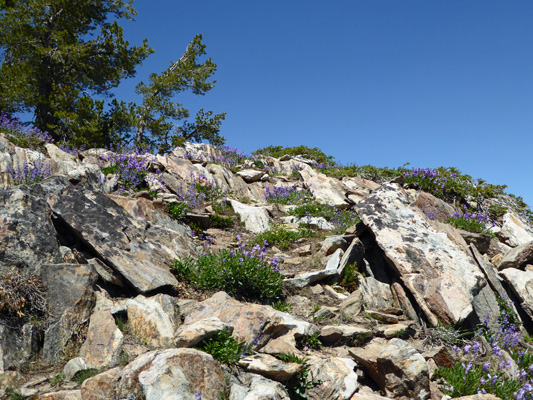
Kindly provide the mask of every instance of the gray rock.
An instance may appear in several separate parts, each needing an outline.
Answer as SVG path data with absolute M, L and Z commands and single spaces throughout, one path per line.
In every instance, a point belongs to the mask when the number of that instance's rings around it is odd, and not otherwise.
M 98 276 L 91 266 L 79 264 L 47 264 L 42 266 L 42 280 L 48 288 L 46 295 L 51 317 L 48 322 L 44 337 L 43 354 L 47 360 L 55 360 L 60 354 L 70 338 L 83 323 L 89 320 L 92 311 L 96 302 L 96 297 L 93 290 L 93 286 L 96 282 Z
M 83 357 L 77 357 L 68 361 L 63 368 L 62 374 L 63 373 L 67 381 L 71 380 L 78 372 L 86 370 L 93 368 Z
M 179 348 L 145 353 L 138 357 L 124 368 L 120 374 L 116 391 L 118 399 L 122 399 L 129 395 L 148 400 L 158 400 L 165 399 L 186 400 L 193 399 L 195 394 L 202 393 L 206 399 L 216 399 L 225 388 L 225 379 L 220 363 L 212 358 L 209 354 L 193 349 Z
M 267 343 L 271 338 L 280 336 L 289 332 L 294 336 L 300 337 L 313 335 L 319 333 L 318 328 L 314 325 L 299 319 L 289 314 L 275 310 L 271 307 L 257 304 L 251 304 L 239 302 L 223 292 L 218 292 L 210 298 L 197 304 L 195 312 L 194 310 L 185 318 L 184 325 L 189 325 L 195 322 L 211 317 L 215 317 L 230 325 L 234 328 L 233 334 L 236 340 L 251 343 L 257 338 L 260 338 L 258 345 L 261 346 Z
M 326 256 L 332 254 L 339 249 L 341 249 L 344 251 L 348 248 L 349 244 L 342 236 L 330 236 L 325 238 L 322 246 L 321 250 Z
M 525 264 L 529 264 L 533 263 L 533 241 L 520 245 L 510 250 L 504 257 L 501 261 L 498 266 L 498 270 L 502 270 L 508 268 L 524 268 Z
M 150 298 L 140 295 L 127 301 L 126 304 L 128 319 L 128 323 L 132 333 L 152 346 L 161 347 L 167 346 L 171 344 L 173 340 L 174 334 L 180 322 L 179 314 L 176 299 L 168 295 L 163 294 L 159 294 Z
M 268 354 L 257 354 L 249 356 L 240 359 L 238 364 L 248 372 L 255 373 L 282 383 L 286 382 L 300 372 L 303 368 L 303 364 L 291 363 L 286 363 Z
M 520 218 L 519 216 L 512 212 L 508 212 L 503 217 L 503 223 L 499 235 L 508 246 L 514 247 L 526 244 L 533 241 L 533 228 Z
M 353 320 L 356 316 L 360 314 L 363 306 L 363 300 L 361 291 L 358 289 L 351 293 L 347 299 L 343 300 L 340 305 L 340 309 L 342 317 L 348 321 Z
M 86 340 L 80 349 L 79 356 L 83 358 L 93 368 L 99 369 L 113 367 L 118 363 L 119 357 L 122 349 L 123 339 L 123 335 L 116 325 L 115 320 L 110 311 L 101 309 L 94 312 L 91 316 Z
M 160 288 L 177 286 L 177 281 L 168 268 L 171 262 L 179 256 L 181 249 L 174 246 L 169 231 L 151 230 L 146 225 L 144 230 L 139 228 L 139 223 L 131 220 L 122 208 L 104 195 L 84 191 L 73 187 L 68 187 L 59 198 L 51 199 L 49 203 L 60 224 L 82 243 L 89 247 L 88 251 L 94 252 L 115 270 L 119 272 L 138 292 L 143 293 Z
M 475 311 L 472 305 L 474 299 L 486 284 L 485 279 L 472 257 L 450 240 L 446 234 L 437 231 L 431 227 L 422 212 L 409 206 L 409 200 L 405 192 L 396 184 L 385 184 L 367 199 L 358 203 L 355 207 L 362 222 L 371 230 L 389 265 L 406 286 L 432 325 L 437 326 L 440 319 L 446 323 L 454 324 L 465 320 Z M 483 320 L 484 315 L 477 315 L 479 320 Z
M 230 381 L 230 400 L 289 400 L 289 396 L 285 390 L 282 384 L 279 383 L 255 374 L 245 373 L 240 373 L 237 378 L 231 374 Z
M 40 397 L 40 400 L 82 400 L 81 390 L 66 390 L 64 391 L 60 391 L 46 394 Z
M 106 371 L 92 377 L 84 381 L 81 387 L 82 400 L 112 400 L 116 399 L 115 394 L 115 390 L 116 382 L 123 368 L 118 367 Z
M 246 169 L 237 172 L 236 175 L 239 176 L 244 179 L 245 182 L 250 183 L 258 181 L 262 178 L 265 173 L 265 171 L 261 170 L 250 169 Z
M 176 332 L 173 339 L 175 347 L 193 347 L 201 342 L 210 338 L 224 331 L 233 332 L 233 327 L 230 325 L 221 321 L 217 318 L 207 318 L 188 325 L 182 325 Z
M 379 281 L 372 277 L 360 277 L 360 282 L 359 289 L 362 295 L 362 300 L 365 308 L 378 310 L 386 308 L 394 305 L 393 297 L 390 289 L 390 285 Z
M 336 179 L 327 176 L 312 169 L 305 169 L 298 172 L 304 181 L 307 188 L 313 191 L 314 196 L 321 201 L 333 205 L 338 208 L 342 209 L 350 207 L 350 203 L 346 197 L 346 193 L 348 189 L 343 183 Z
M 370 330 L 359 326 L 349 325 L 338 325 L 332 326 L 328 325 L 321 328 L 320 337 L 322 342 L 328 345 L 340 345 L 348 343 L 352 343 L 355 341 L 362 342 L 373 337 L 373 332 Z
M 19 368 L 25 363 L 32 359 L 39 351 L 39 345 L 40 337 L 42 332 L 30 323 L 18 324 L 9 322 L 0 321 L 0 350 L 0 377 L 9 370 Z
M 379 385 L 381 389 L 386 391 L 388 397 L 415 399 L 424 400 L 430 398 L 430 391 L 429 370 L 426 362 L 423 356 L 416 351 L 413 347 L 406 342 L 400 339 L 395 338 L 387 342 L 374 340 L 363 348 L 351 348 L 350 353 L 358 363 L 362 364 L 373 379 Z
M 520 304 L 516 304 L 516 306 L 520 306 L 528 315 L 529 317 L 533 319 L 533 271 L 529 270 L 524 271 L 513 268 L 508 268 L 499 273 L 509 284 L 514 293 L 520 301 Z
M 261 233 L 266 231 L 270 228 L 272 221 L 270 215 L 265 207 L 260 207 L 250 206 L 239 202 L 235 200 L 230 200 L 231 205 L 234 210 L 241 218 L 245 225 L 246 229 L 254 233 Z
M 356 238 L 352 240 L 350 245 L 344 254 L 339 264 L 337 271 L 341 279 L 344 275 L 345 269 L 349 264 L 360 263 L 363 258 L 365 249 L 363 243 L 358 239 Z
M 332 269 L 325 269 L 323 270 L 299 274 L 293 278 L 284 279 L 283 284 L 289 287 L 303 288 L 317 282 L 323 281 L 324 280 L 338 277 L 337 271 Z
M 328 260 L 326 266 L 325 270 L 333 270 L 337 271 L 339 267 L 343 253 L 343 250 L 339 248 L 333 254 Z
M 39 274 L 41 263 L 58 263 L 62 262 L 56 230 L 52 221 L 51 213 L 46 201 L 49 196 L 60 191 L 69 184 L 64 179 L 58 178 L 49 182 L 27 186 L 5 187 L 0 189 L 0 249 L 0 273 L 5 273 L 11 270 L 14 265 L 23 269 L 25 273 Z
M 355 372 L 356 364 L 352 359 L 346 358 L 331 357 L 326 359 L 318 358 L 312 359 L 309 363 L 309 371 L 315 379 L 322 383 L 306 391 L 307 398 L 313 400 L 335 399 L 344 400 L 349 400 L 359 387 L 357 374 Z

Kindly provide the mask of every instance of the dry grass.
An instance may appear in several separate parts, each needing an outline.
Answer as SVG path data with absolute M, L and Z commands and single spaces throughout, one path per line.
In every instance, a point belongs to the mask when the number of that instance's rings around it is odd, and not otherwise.
M 0 276 L 0 314 L 8 318 L 25 319 L 35 316 L 45 316 L 47 313 L 47 308 L 45 296 L 46 288 L 39 275 L 29 275 L 21 274 L 15 267 L 9 272 Z

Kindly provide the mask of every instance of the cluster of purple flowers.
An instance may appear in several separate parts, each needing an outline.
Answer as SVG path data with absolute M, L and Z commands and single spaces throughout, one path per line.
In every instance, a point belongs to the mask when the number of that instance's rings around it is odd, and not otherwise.
M 245 250 L 245 243 L 241 241 L 240 235 L 237 235 L 238 247 L 236 251 L 230 250 L 231 257 L 235 257 L 238 256 L 240 265 L 242 265 L 246 259 L 255 259 L 258 263 L 258 268 L 266 264 L 270 266 L 274 272 L 281 272 L 281 267 L 278 262 L 278 257 L 273 257 L 272 259 L 268 260 L 265 255 L 268 244 L 266 240 L 263 241 L 262 247 L 257 244 L 252 247 L 251 251 Z
M 60 144 L 59 147 L 61 150 L 67 153 L 72 155 L 77 156 L 77 155 L 79 151 L 83 151 L 87 148 L 85 147 L 87 146 L 83 145 L 79 148 L 72 148 L 72 147 L 68 145 Z
M 130 154 L 118 153 L 110 153 L 101 159 L 109 166 L 103 169 L 104 174 L 111 173 L 117 174 L 118 182 L 118 187 L 117 191 L 121 193 L 133 191 L 142 187 L 145 183 L 144 179 L 148 172 L 148 164 L 146 158 L 141 156 L 139 153 Z
M 513 398 L 519 400 L 533 397 L 533 366 L 530 355 L 526 358 L 526 352 L 519 349 L 522 337 L 516 324 L 516 320 L 511 310 L 512 303 L 507 299 L 500 299 L 500 315 L 496 320 L 489 314 L 482 323 L 481 328 L 475 337 L 473 342 L 466 344 L 462 349 L 457 346 L 453 346 L 457 353 L 462 353 L 464 362 L 462 362 L 463 374 L 461 378 L 464 382 L 468 382 L 471 374 L 478 377 L 474 383 L 477 387 L 469 388 L 480 393 L 493 393 L 502 396 L 501 392 L 506 386 L 512 388 L 507 396 L 512 394 Z M 444 388 L 451 393 L 462 383 L 458 380 L 455 384 Z M 512 386 L 507 384 L 512 381 Z
M 421 168 L 413 168 L 412 170 L 404 173 L 406 183 L 415 183 L 419 185 L 421 189 L 433 192 L 434 191 L 440 191 L 444 190 L 446 182 L 448 181 L 448 177 L 441 176 L 439 170 L 435 169 Z
M 53 139 L 48 132 L 44 132 L 34 127 L 26 129 L 22 123 L 16 118 L 11 118 L 4 113 L 0 113 L 0 129 L 6 132 L 7 138 L 15 144 L 21 147 L 36 149 L 44 143 L 53 143 Z
M 40 161 L 36 161 L 33 166 L 25 162 L 18 167 L 14 168 L 8 168 L 8 172 L 10 175 L 12 180 L 15 185 L 28 185 L 39 182 L 43 180 L 51 175 L 51 169 L 49 164 Z
M 176 189 L 176 194 L 179 200 L 185 204 L 188 210 L 194 209 L 207 201 L 211 201 L 225 197 L 227 193 L 218 187 L 215 183 L 211 181 L 203 174 L 196 175 L 191 172 L 190 178 L 187 182 Z
M 300 204 L 304 204 L 314 199 L 312 192 L 308 189 L 301 189 L 295 184 L 292 186 L 286 186 L 278 187 L 274 186 L 271 190 L 268 186 L 265 192 L 265 197 L 266 201 L 271 203 L 286 204 L 296 205 Z
M 331 218 L 330 222 L 334 225 L 336 229 L 341 231 L 359 222 L 359 219 L 356 213 L 352 211 L 348 211 L 342 212 L 335 208 L 335 215 Z
M 482 213 L 470 213 L 467 209 L 466 205 L 463 205 L 462 213 L 459 209 L 456 208 L 452 216 L 452 218 L 456 219 L 473 220 L 477 221 L 479 223 L 483 224 L 488 223 L 490 222 L 490 218 L 486 215 Z
M 232 168 L 244 162 L 245 159 L 247 158 L 245 154 L 237 149 L 226 145 L 221 145 L 223 146 L 217 147 L 214 154 L 199 154 L 188 152 L 183 156 L 187 159 L 195 159 L 210 163 L 217 163 L 229 168 Z

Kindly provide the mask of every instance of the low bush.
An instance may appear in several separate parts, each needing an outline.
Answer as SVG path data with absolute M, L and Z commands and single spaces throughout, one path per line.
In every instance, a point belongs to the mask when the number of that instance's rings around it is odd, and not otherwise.
M 191 258 L 176 260 L 170 268 L 179 280 L 189 283 L 200 289 L 224 290 L 229 294 L 245 299 L 256 300 L 269 304 L 278 300 L 282 297 L 282 276 L 276 259 L 267 260 L 265 256 L 266 248 L 256 245 L 249 251 L 245 250 L 245 246 L 242 242 L 236 250 L 228 250 L 224 249 L 217 253 L 204 252 L 197 259 Z
M 500 316 L 496 319 L 487 317 L 476 333 L 474 339 L 460 348 L 456 346 L 455 350 L 462 358 L 461 362 L 449 368 L 443 367 L 436 369 L 435 378 L 444 380 L 443 391 L 454 398 L 479 393 L 491 393 L 502 399 L 524 399 L 533 397 L 533 355 L 530 350 L 522 347 L 522 337 L 519 331 L 518 319 L 514 314 L 509 299 L 500 299 Z M 489 346 L 488 353 L 484 347 L 484 341 Z M 517 366 L 516 372 L 512 372 L 513 364 Z
M 266 243 L 270 246 L 277 246 L 282 250 L 286 250 L 292 247 L 297 239 L 311 237 L 316 234 L 313 230 L 301 227 L 294 230 L 281 225 L 278 225 L 265 232 L 258 234 L 254 242 L 257 246 Z
M 289 211 L 289 214 L 294 216 L 300 219 L 304 218 L 318 217 L 322 217 L 333 224 L 335 228 L 335 232 L 341 233 L 349 227 L 360 222 L 359 218 L 355 212 L 347 209 L 343 210 L 339 210 L 334 206 L 313 201 L 306 204 L 300 205 Z M 305 218 L 304 222 L 305 225 Z
M 210 338 L 205 340 L 197 346 L 198 349 L 212 355 L 217 360 L 222 363 L 230 365 L 236 364 L 242 357 L 246 355 L 246 351 L 247 347 L 245 342 L 239 342 L 227 331 L 223 331 Z
M 447 221 L 447 223 L 459 229 L 474 233 L 479 233 L 488 235 L 495 238 L 495 234 L 488 229 L 487 230 L 486 224 L 490 223 L 489 217 L 480 213 L 472 213 L 467 210 L 465 205 L 461 213 L 457 208 L 453 215 Z
M 333 156 L 326 155 L 323 151 L 318 148 L 311 148 L 302 145 L 302 146 L 291 147 L 275 146 L 270 146 L 253 151 L 252 154 L 258 156 L 268 156 L 276 158 L 279 158 L 285 155 L 295 156 L 299 155 L 315 161 L 317 165 L 325 166 L 334 165 L 335 163 Z

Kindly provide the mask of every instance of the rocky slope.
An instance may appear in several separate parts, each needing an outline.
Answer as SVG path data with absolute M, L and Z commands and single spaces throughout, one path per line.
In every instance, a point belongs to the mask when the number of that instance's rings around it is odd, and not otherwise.
M 48 143 L 43 152 L 18 148 L 0 136 L 0 340 L 0 394 L 3 398 L 62 399 L 292 399 L 443 399 L 442 382 L 434 379 L 435 368 L 459 362 L 443 327 L 473 328 L 499 310 L 498 297 L 511 297 L 525 332 L 532 332 L 533 304 L 533 229 L 518 215 L 509 211 L 491 236 L 466 232 L 429 218 L 429 214 L 451 215 L 453 207 L 427 193 L 401 184 L 401 180 L 379 183 L 357 177 L 334 179 L 319 172 L 303 157 L 262 158 L 260 167 L 248 160 L 234 169 L 212 161 L 221 159 L 217 149 L 204 145 L 187 144 L 164 156 L 135 156 L 144 161 L 146 190 L 125 197 L 116 193 L 120 172 L 102 174 L 112 155 L 108 151 L 95 149 L 71 155 Z M 244 301 L 246 296 L 233 298 L 223 291 L 201 290 L 181 280 L 168 268 L 175 260 L 239 246 L 278 226 L 297 230 L 302 221 L 314 234 L 290 242 L 287 249 L 269 246 L 265 255 L 278 258 L 283 276 L 284 304 L 270 305 Z M 335 223 L 335 219 L 308 215 L 299 219 L 290 213 L 294 206 L 277 204 L 264 200 L 277 187 L 313 190 L 314 201 L 330 204 L 337 209 L 357 212 L 359 224 Z M 231 206 L 225 221 L 235 212 L 240 218 L 215 229 L 219 201 L 199 201 L 178 220 L 169 216 L 169 205 L 182 203 L 185 184 L 193 179 L 217 188 Z M 248 351 L 234 363 L 221 363 L 197 346 L 225 331 L 238 341 L 248 343 Z M 25 164 L 51 170 L 51 176 L 36 184 L 15 186 L 9 169 Z M 92 375 L 80 384 L 84 371 Z

